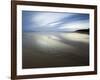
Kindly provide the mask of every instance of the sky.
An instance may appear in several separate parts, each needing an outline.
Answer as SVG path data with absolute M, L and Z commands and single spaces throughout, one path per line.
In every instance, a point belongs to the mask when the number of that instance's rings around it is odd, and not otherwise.
M 81 13 L 76 13 L 60 12 L 54 12 L 38 11 L 24 11 L 23 9 L 22 14 L 22 30 L 25 31 L 74 31 L 82 29 L 88 29 L 89 27 L 89 14 Z

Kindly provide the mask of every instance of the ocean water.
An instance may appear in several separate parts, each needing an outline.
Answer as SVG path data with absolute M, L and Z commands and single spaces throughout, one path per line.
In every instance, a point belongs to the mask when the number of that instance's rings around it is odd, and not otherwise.
M 74 32 L 67 33 L 65 32 L 23 32 L 22 37 L 23 35 L 22 40 L 22 67 L 25 68 L 38 68 L 55 67 L 61 67 L 78 66 L 85 66 L 89 65 L 89 34 Z

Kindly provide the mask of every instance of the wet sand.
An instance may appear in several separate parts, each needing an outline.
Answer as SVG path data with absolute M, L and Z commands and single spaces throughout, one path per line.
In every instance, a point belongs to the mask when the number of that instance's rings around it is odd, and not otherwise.
M 25 68 L 38 68 L 55 67 L 62 67 L 81 66 L 85 66 L 89 65 L 89 36 L 88 34 L 78 33 L 77 32 L 71 33 L 55 32 L 56 33 L 52 32 L 47 32 L 49 33 L 45 32 L 46 33 L 42 32 L 23 32 L 22 43 L 22 67 Z

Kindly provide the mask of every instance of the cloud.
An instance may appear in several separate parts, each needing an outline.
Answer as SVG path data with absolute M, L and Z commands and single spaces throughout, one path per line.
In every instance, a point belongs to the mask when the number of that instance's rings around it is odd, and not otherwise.
M 22 16 L 23 14 L 23 31 L 72 31 L 80 29 L 84 29 L 89 28 L 89 15 L 87 14 L 71 13 L 61 12 L 46 12 L 40 11 L 42 12 L 38 11 L 23 11 Z

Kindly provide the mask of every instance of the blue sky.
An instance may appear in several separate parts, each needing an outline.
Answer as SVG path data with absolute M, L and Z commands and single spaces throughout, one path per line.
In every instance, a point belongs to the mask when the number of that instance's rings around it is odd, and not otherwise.
M 89 27 L 89 14 L 72 13 L 62 12 L 54 12 L 38 11 L 22 11 L 22 30 L 25 31 L 74 31 L 82 29 L 88 29 Z

